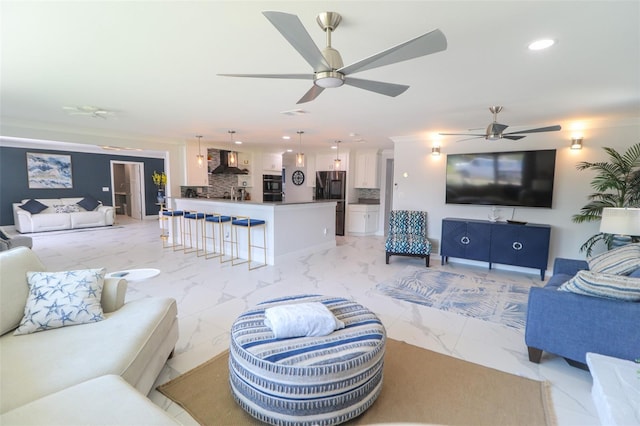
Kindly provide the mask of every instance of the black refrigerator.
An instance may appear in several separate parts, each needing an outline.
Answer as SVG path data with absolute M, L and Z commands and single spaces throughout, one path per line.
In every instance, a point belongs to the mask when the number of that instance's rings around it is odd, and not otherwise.
M 345 206 L 346 184 L 346 171 L 318 171 L 316 174 L 316 200 L 337 200 L 336 211 L 336 235 L 344 236 L 345 232 Z

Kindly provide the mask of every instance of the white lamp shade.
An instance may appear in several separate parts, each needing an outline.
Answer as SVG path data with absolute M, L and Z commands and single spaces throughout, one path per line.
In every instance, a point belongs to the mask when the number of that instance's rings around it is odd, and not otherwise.
M 640 208 L 604 208 L 602 212 L 602 217 L 600 227 L 600 232 L 604 233 L 617 235 L 640 236 Z

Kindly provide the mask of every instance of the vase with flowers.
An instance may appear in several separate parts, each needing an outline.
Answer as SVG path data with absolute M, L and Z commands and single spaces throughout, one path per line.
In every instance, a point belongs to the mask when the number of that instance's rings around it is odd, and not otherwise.
M 157 200 L 159 204 L 164 204 L 165 200 L 165 189 L 167 182 L 167 177 L 165 172 L 160 172 L 154 171 L 152 176 L 153 182 L 157 187 Z

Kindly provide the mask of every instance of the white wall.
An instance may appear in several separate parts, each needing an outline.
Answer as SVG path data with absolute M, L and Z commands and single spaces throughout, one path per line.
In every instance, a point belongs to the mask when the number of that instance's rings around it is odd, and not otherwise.
M 295 163 L 295 153 L 285 153 L 282 155 L 283 159 L 283 167 L 285 171 L 285 202 L 301 202 L 312 201 L 314 193 L 314 188 L 307 186 L 307 179 L 315 179 L 315 176 L 309 176 L 306 165 L 309 161 L 313 161 L 313 158 L 305 154 L 305 167 L 297 167 Z M 292 181 L 292 175 L 295 170 L 301 170 L 305 176 L 305 182 L 301 185 L 295 185 Z
M 420 137 L 410 137 L 394 138 L 394 180 L 393 209 L 412 209 L 429 211 L 429 237 L 435 245 L 435 252 L 439 252 L 441 233 L 441 220 L 446 217 L 456 217 L 474 219 L 486 219 L 491 210 L 491 206 L 480 206 L 445 204 L 445 180 L 446 154 L 546 149 L 557 149 L 553 203 L 552 208 L 517 208 L 513 219 L 552 225 L 549 269 L 555 257 L 584 258 L 584 253 L 579 250 L 584 241 L 598 232 L 599 222 L 577 224 L 570 219 L 588 202 L 587 197 L 591 192 L 590 182 L 595 173 L 588 171 L 576 171 L 576 164 L 582 161 L 606 161 L 608 157 L 602 148 L 611 147 L 621 153 L 640 140 L 640 126 L 629 126 L 584 130 L 583 150 L 575 151 L 568 149 L 572 133 L 568 131 L 534 134 L 518 141 L 487 141 L 481 138 L 457 143 L 453 137 L 441 142 L 443 155 L 436 157 L 431 156 L 432 142 Z M 501 207 L 501 216 L 511 219 L 512 207 Z

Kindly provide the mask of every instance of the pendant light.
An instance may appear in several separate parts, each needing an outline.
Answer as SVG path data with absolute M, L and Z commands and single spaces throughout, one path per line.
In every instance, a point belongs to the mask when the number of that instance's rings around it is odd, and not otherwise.
M 233 136 L 236 132 L 233 130 L 229 130 L 228 132 L 230 135 L 231 142 L 232 148 L 228 155 L 228 166 L 231 167 L 236 167 L 238 166 L 238 162 L 237 151 L 236 153 L 233 149 L 234 140 L 233 142 Z
M 300 168 L 304 167 L 305 163 L 304 153 L 302 152 L 301 143 L 302 135 L 305 131 L 296 131 L 299 136 L 299 151 L 296 155 L 296 167 Z
M 199 168 L 202 168 L 204 164 L 204 157 L 201 153 L 201 141 L 202 135 L 196 135 L 196 136 L 198 139 L 198 151 L 197 160 Z
M 334 170 L 339 170 L 341 167 L 341 161 L 339 157 L 339 145 L 341 142 L 339 139 L 336 143 L 337 151 L 336 158 L 334 161 Z

